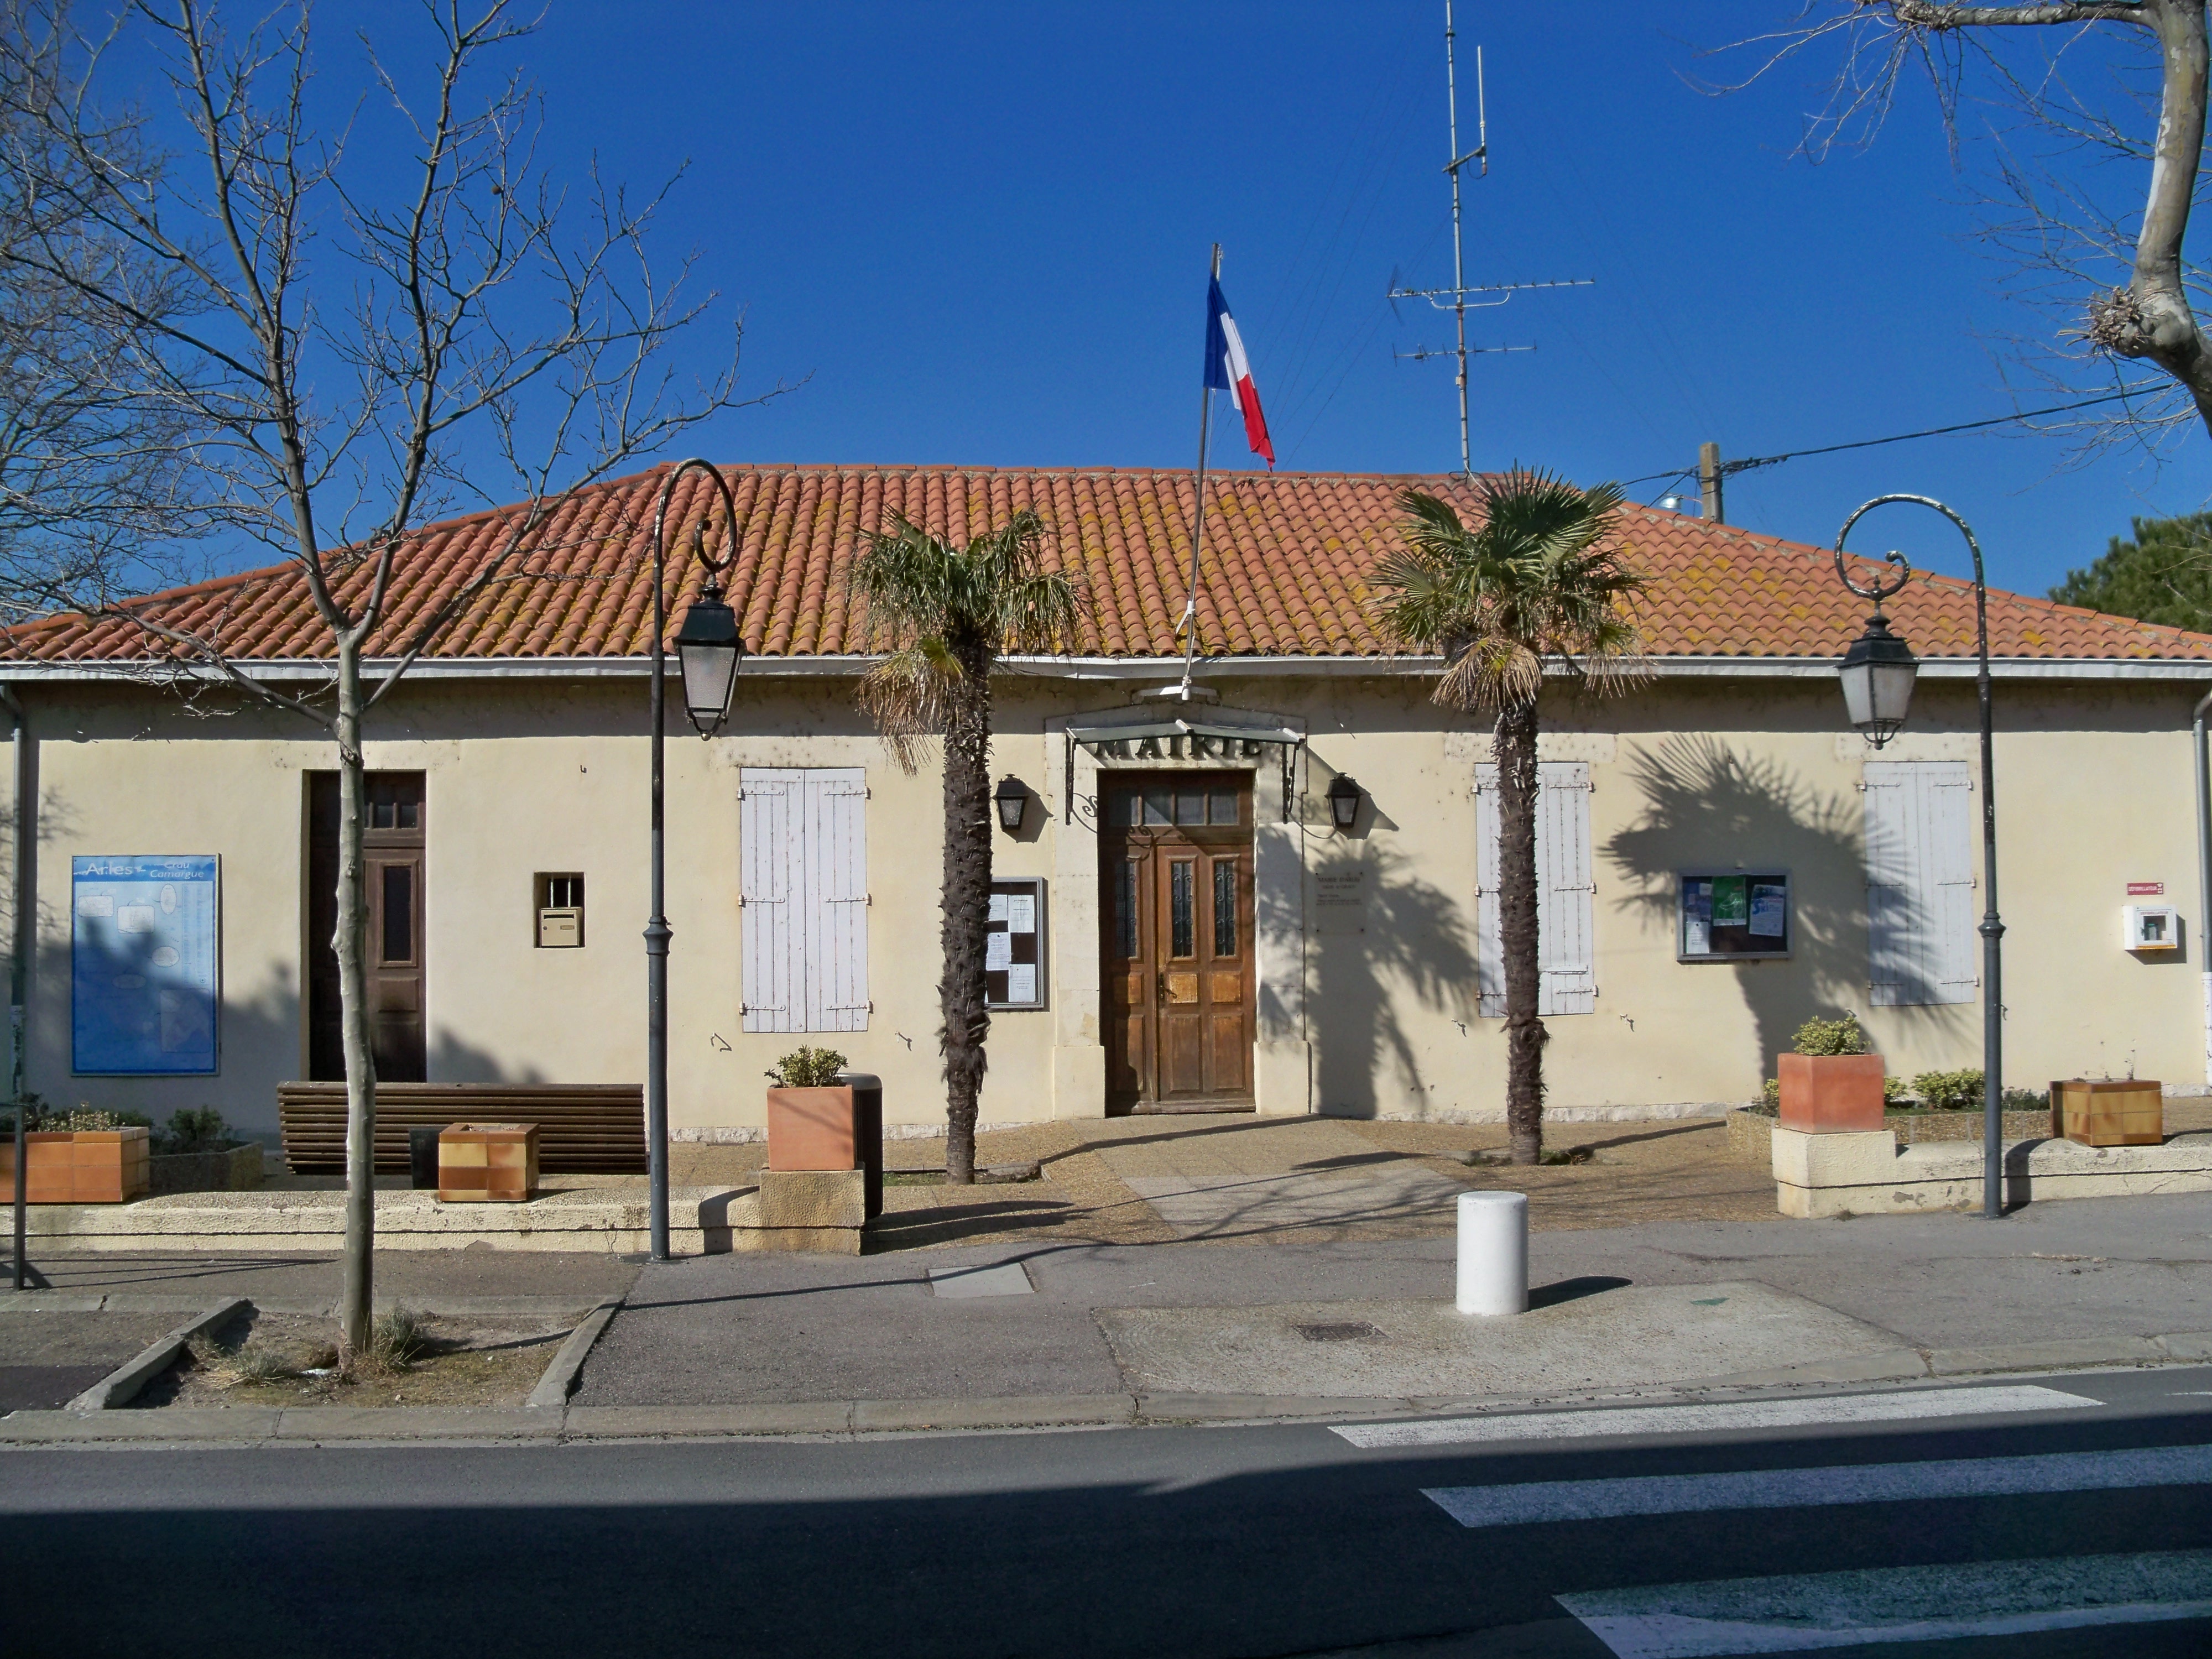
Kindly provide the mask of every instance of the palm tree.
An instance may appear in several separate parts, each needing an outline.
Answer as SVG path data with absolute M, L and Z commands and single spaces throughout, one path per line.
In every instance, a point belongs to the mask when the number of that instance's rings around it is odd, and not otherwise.
M 1084 614 L 1083 592 L 1068 575 L 1045 568 L 1041 556 L 1047 529 L 1036 514 L 1024 509 L 1003 526 L 957 547 L 896 514 L 888 530 L 870 534 L 853 571 L 853 583 L 893 648 L 865 680 L 860 699 L 909 773 L 915 769 L 921 746 L 930 738 L 943 738 L 944 868 L 941 902 L 940 1042 L 947 1091 L 947 1178 L 963 1185 L 975 1179 L 975 1133 L 988 1027 L 984 966 L 992 867 L 991 676 L 1003 655 L 1067 649 Z
M 1621 493 L 1613 483 L 1583 490 L 1559 478 L 1518 469 L 1474 481 L 1480 521 L 1470 529 L 1446 501 L 1410 488 L 1401 494 L 1403 546 L 1374 572 L 1382 627 L 1406 646 L 1442 653 L 1446 665 L 1433 701 L 1459 712 L 1494 711 L 1493 753 L 1498 776 L 1501 923 L 1508 1042 L 1507 1113 L 1513 1162 L 1534 1164 L 1542 1157 L 1542 1049 L 1547 1036 L 1539 1013 L 1540 951 L 1535 833 L 1539 698 L 1547 669 L 1559 668 L 1598 687 L 1619 687 L 1632 678 L 1642 647 L 1631 603 L 1645 580 L 1627 565 L 1615 528 Z

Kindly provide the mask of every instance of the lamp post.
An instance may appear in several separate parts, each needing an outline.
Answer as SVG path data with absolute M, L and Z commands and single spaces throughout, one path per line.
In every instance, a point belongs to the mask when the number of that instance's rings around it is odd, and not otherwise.
M 1890 551 L 1885 560 L 1899 573 L 1892 583 L 1878 576 L 1869 587 L 1853 581 L 1844 562 L 1844 544 L 1852 527 L 1870 510 L 1891 503 L 1915 504 L 1934 510 L 1950 520 L 1966 539 L 1972 558 L 1976 611 L 1984 912 L 1978 930 L 1984 945 L 1984 1218 L 1997 1219 L 2002 1212 L 2002 1019 L 2001 942 L 2004 929 L 1998 911 L 1991 700 L 1987 621 L 1987 592 L 1983 556 L 1975 536 L 1962 517 L 1938 500 L 1912 494 L 1891 494 L 1869 500 L 1850 514 L 1838 534 L 1835 556 L 1838 575 L 1849 590 L 1874 601 L 1877 609 L 1839 665 L 1849 718 L 1878 750 L 1903 726 L 1917 666 L 1906 643 L 1891 633 L 1880 607 L 1883 599 L 1903 589 L 1911 570 L 1900 552 Z
M 687 611 L 676 640 L 688 716 L 702 738 L 712 736 L 727 719 L 743 648 L 734 613 L 725 602 L 718 579 L 735 559 L 737 518 L 733 499 L 721 474 L 703 459 L 686 459 L 670 473 L 659 495 L 653 529 L 653 622 L 651 643 L 650 914 L 645 933 L 648 974 L 648 1050 L 646 1097 L 650 1213 L 650 1255 L 654 1262 L 670 1260 L 667 1162 L 667 960 L 672 932 L 665 915 L 664 746 L 665 657 L 665 520 L 671 496 L 682 477 L 696 468 L 713 481 L 728 514 L 729 544 L 720 561 L 706 551 L 704 521 L 694 528 L 693 554 L 709 572 L 705 592 Z

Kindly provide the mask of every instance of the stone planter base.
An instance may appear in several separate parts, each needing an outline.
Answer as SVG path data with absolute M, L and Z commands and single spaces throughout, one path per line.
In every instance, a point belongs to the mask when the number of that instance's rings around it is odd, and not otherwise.
M 1899 1146 L 1967 1142 L 1978 1146 L 1983 1137 L 1984 1114 L 1978 1110 L 1960 1112 L 1891 1112 L 1885 1115 L 1882 1128 L 1893 1133 Z M 1726 1115 L 1729 1156 L 1763 1166 L 1770 1164 L 1776 1118 L 1741 1107 Z M 2049 1113 L 2041 1110 L 2006 1112 L 2002 1115 L 2002 1136 L 2007 1141 L 2044 1139 L 2049 1128 Z
M 256 1142 L 234 1147 L 203 1152 L 153 1156 L 149 1160 L 149 1195 L 203 1192 L 246 1191 L 259 1187 L 264 1178 L 263 1147 Z
M 1901 1147 L 1892 1130 L 1810 1134 L 1778 1127 L 1773 1132 L 1771 1159 L 1779 1213 L 1802 1219 L 1978 1208 L 1983 1201 L 1983 1157 L 1979 1141 L 1935 1142 Z M 2003 1148 L 2004 1203 L 2009 1206 L 2039 1200 L 2212 1191 L 2212 1131 L 2176 1136 L 2160 1146 L 2088 1147 L 2050 1139 L 2008 1142 Z

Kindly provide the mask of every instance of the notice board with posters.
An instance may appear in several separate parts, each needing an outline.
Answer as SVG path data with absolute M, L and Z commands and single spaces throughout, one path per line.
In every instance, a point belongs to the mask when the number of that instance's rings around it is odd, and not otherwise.
M 101 855 L 73 857 L 71 904 L 72 1071 L 80 1075 L 208 1075 L 218 1071 L 218 860 L 216 856 Z
M 987 1007 L 994 1011 L 1038 1010 L 1046 1007 L 1044 975 L 1045 883 L 1042 878 L 994 879 L 991 887 L 986 937 L 986 978 Z
M 1726 872 L 1686 872 L 1680 874 L 1678 960 L 1684 962 L 1720 962 L 1790 956 L 1791 917 L 1789 872 L 1735 870 Z

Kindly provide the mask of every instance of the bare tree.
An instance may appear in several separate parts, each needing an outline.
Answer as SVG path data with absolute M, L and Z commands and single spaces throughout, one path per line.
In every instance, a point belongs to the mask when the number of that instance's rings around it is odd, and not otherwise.
M 2204 0 L 2052 0 L 2052 3 L 1953 4 L 1934 0 L 1808 0 L 1791 26 L 1719 50 L 1757 58 L 1749 73 L 1713 89 L 1739 90 L 1785 63 L 1828 50 L 1842 55 L 1820 107 L 1808 120 L 1801 150 L 1817 161 L 1838 146 L 1869 143 L 1882 125 L 1908 73 L 1926 74 L 1957 156 L 1970 115 L 1990 159 L 1978 196 L 1978 238 L 2003 262 L 2013 295 L 2057 315 L 2054 330 L 2019 353 L 2048 384 L 2081 389 L 2085 366 L 2100 371 L 2105 390 L 2130 392 L 2118 416 L 2080 416 L 2069 425 L 2094 442 L 2122 438 L 2148 443 L 2179 430 L 2212 427 L 2212 346 L 2193 308 L 2208 293 L 2206 270 L 2188 257 L 2188 223 L 2206 185 L 2202 165 L 2207 113 L 2208 41 Z M 2161 372 L 2152 385 L 2129 371 L 2140 363 Z
M 0 623 L 50 612 L 96 580 L 125 588 L 153 574 L 137 556 L 149 542 L 171 548 L 202 525 L 191 470 L 175 464 L 190 436 L 174 404 L 153 397 L 114 353 L 114 318 L 94 297 L 101 292 L 126 291 L 149 316 L 168 319 L 177 304 L 160 264 L 82 210 L 81 156 L 49 141 L 54 106 L 82 95 L 65 64 L 67 6 L 0 0 Z M 159 159 L 135 110 L 105 115 L 87 106 L 77 115 L 103 154 L 122 158 L 143 178 L 158 174 Z
M 663 352 L 708 307 L 655 276 L 646 245 L 664 190 L 640 204 L 593 176 L 574 210 L 538 164 L 540 100 L 512 73 L 475 92 L 489 59 L 531 31 L 501 0 L 422 0 L 419 15 L 434 46 L 419 85 L 369 52 L 370 108 L 389 109 L 413 157 L 404 191 L 383 200 L 357 185 L 312 76 L 307 7 L 289 3 L 234 33 L 207 0 L 142 0 L 120 23 L 153 49 L 185 136 L 166 170 L 95 119 L 90 99 L 124 34 L 64 42 L 70 95 L 34 111 L 39 141 L 19 150 L 41 173 L 15 186 L 60 198 L 59 219 L 90 227 L 161 275 L 169 302 L 149 305 L 134 284 L 82 266 L 67 240 L 33 220 L 10 252 L 15 264 L 69 292 L 108 331 L 98 342 L 137 377 L 132 387 L 191 434 L 198 485 L 222 529 L 272 548 L 303 583 L 330 644 L 327 679 L 306 690 L 273 684 L 231 658 L 219 629 L 183 627 L 91 574 L 70 597 L 74 609 L 130 621 L 179 683 L 204 686 L 210 678 L 325 731 L 336 749 L 341 801 L 336 933 L 348 1094 L 346 1240 L 340 1350 L 349 1363 L 371 1334 L 375 1087 L 366 994 L 362 721 L 442 631 L 495 584 L 526 579 L 560 495 L 658 447 L 675 434 L 738 404 L 735 335 L 705 380 L 679 388 Z M 374 660 L 395 562 L 422 522 L 447 510 L 508 501 L 495 550 Z

